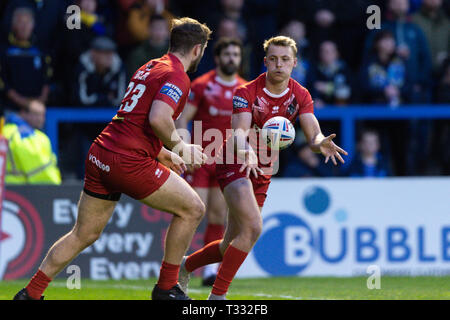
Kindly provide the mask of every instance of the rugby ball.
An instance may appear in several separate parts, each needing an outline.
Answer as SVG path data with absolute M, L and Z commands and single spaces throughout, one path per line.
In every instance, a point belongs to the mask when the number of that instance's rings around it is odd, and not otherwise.
M 295 130 L 290 120 L 284 117 L 280 116 L 275 116 L 266 121 L 263 126 L 262 130 L 262 137 L 265 141 L 267 145 L 270 149 L 277 150 L 281 150 L 286 148 L 292 144 L 295 138 Z

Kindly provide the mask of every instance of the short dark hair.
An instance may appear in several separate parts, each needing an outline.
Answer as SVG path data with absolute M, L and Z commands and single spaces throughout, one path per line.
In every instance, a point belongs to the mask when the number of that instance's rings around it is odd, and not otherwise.
M 173 19 L 171 23 L 171 28 L 169 44 L 169 52 L 178 52 L 182 54 L 188 53 L 195 45 L 200 44 L 204 46 L 209 39 L 210 39 L 211 31 L 206 25 L 207 24 L 202 24 L 196 20 L 188 17 L 185 17 L 177 19 Z
M 214 46 L 214 56 L 219 56 L 223 50 L 230 46 L 236 46 L 240 48 L 242 54 L 243 45 L 240 39 L 227 37 L 222 37 L 217 40 L 217 41 Z

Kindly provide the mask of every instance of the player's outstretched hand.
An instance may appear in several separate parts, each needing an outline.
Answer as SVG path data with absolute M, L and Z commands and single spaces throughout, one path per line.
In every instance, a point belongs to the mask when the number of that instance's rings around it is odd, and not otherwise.
M 347 155 L 349 154 L 344 150 L 338 146 L 332 141 L 336 136 L 336 134 L 332 134 L 327 137 L 324 138 L 319 145 L 320 151 L 325 157 L 325 163 L 328 163 L 330 157 L 334 165 L 337 165 L 336 157 L 341 163 L 345 163 L 345 162 L 340 154 Z
M 249 178 L 251 173 L 257 178 L 259 172 L 259 174 L 263 174 L 263 170 L 262 169 L 258 167 L 258 160 L 257 156 L 253 150 L 238 150 L 237 152 L 237 156 L 244 161 L 239 171 L 240 172 L 246 171 L 246 177 Z

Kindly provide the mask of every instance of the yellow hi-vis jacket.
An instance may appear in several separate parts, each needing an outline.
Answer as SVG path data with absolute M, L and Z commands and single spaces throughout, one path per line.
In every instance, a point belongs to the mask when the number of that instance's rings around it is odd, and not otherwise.
M 33 128 L 21 118 L 17 115 L 11 113 L 6 120 L 7 122 L 3 129 L 3 135 L 9 141 L 8 149 L 5 180 L 5 184 L 61 184 L 61 176 L 58 168 L 55 154 L 53 153 L 50 141 L 46 134 L 39 130 Z

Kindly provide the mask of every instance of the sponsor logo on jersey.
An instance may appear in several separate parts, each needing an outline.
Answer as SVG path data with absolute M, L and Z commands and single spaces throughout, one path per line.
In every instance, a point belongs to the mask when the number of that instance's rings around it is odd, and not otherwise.
M 166 82 L 162 88 L 161 87 L 160 93 L 164 94 L 171 98 L 176 103 L 178 103 L 183 93 L 180 88 L 171 83 L 167 82 L 167 84 Z
M 89 155 L 89 161 L 90 161 L 99 168 L 104 171 L 109 172 L 110 170 L 110 166 L 108 165 L 106 165 L 96 158 L 94 155 L 90 154 Z
M 273 106 L 272 109 L 272 114 L 278 113 L 279 110 L 279 106 Z
M 248 106 L 248 102 L 247 100 L 243 98 L 238 96 L 234 96 L 233 99 L 233 107 L 234 109 L 247 108 Z

